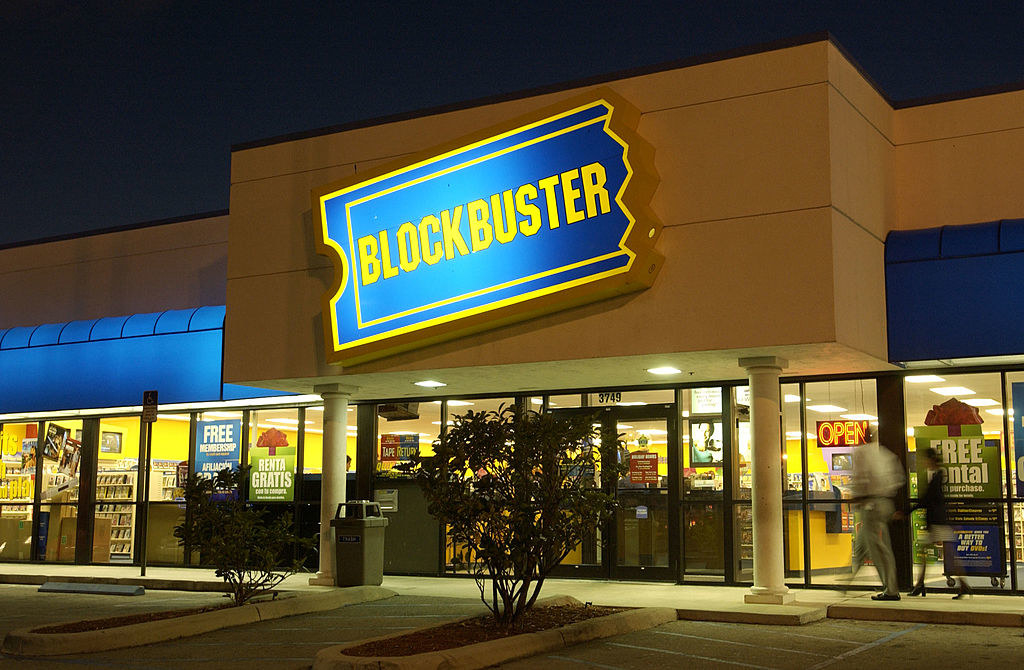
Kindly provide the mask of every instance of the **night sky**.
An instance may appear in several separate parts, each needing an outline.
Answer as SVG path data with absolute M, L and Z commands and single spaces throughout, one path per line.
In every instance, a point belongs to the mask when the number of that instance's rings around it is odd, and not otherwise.
M 528 89 L 828 30 L 892 101 L 902 101 L 1024 81 L 1024 1 L 985 2 L 751 2 L 692 0 L 685 2 L 464 2 L 175 2 L 152 0 L 82 2 L 0 0 L 0 245 L 228 208 L 230 146 L 243 142 Z

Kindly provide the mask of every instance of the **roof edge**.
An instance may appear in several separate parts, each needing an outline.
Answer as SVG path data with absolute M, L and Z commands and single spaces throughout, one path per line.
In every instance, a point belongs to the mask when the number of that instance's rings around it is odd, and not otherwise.
M 305 131 L 300 131 L 231 145 L 231 153 L 294 141 L 441 114 L 584 87 L 603 84 L 623 79 L 721 61 L 819 42 L 830 42 L 840 50 L 863 75 L 863 70 L 833 38 L 827 31 L 819 31 L 794 37 L 730 49 L 710 54 L 705 54 L 569 81 L 464 101 L 323 127 Z M 873 81 L 868 78 L 869 83 L 878 90 Z
M 16 248 L 83 238 L 112 233 L 128 231 L 195 220 L 225 216 L 229 214 L 229 209 L 223 209 L 156 220 L 128 224 L 93 230 L 58 235 L 42 238 L 31 239 L 12 243 L 0 244 L 0 251 Z

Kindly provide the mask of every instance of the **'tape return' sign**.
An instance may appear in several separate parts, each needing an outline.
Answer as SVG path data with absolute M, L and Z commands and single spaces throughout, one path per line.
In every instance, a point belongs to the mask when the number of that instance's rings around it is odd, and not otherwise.
M 602 90 L 419 154 L 413 158 L 317 189 L 312 196 L 319 252 L 331 258 L 335 267 L 334 283 L 323 299 L 326 352 L 330 362 L 351 364 L 651 286 L 663 259 L 653 249 L 662 228 L 647 208 L 654 186 L 651 149 L 634 134 L 639 112 L 609 91 Z

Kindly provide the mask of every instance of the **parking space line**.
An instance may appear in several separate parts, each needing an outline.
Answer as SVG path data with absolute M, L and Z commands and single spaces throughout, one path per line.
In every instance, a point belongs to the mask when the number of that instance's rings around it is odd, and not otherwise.
M 622 643 L 609 642 L 608 645 L 645 651 L 649 651 L 702 660 L 730 665 L 734 665 L 762 670 L 776 670 L 775 668 L 736 661 L 725 660 L 716 658 L 657 648 L 626 644 Z
M 547 658 L 565 661 L 587 665 L 588 667 L 599 668 L 603 670 L 626 670 L 619 666 L 615 666 L 597 663 L 583 659 L 579 659 L 571 657 L 558 655 L 549 655 Z
M 772 631 L 773 634 L 791 636 L 820 640 L 826 640 L 838 643 L 853 645 L 859 645 L 864 643 L 854 641 L 846 640 L 825 636 L 813 635 L 784 631 Z M 704 623 L 715 626 L 735 628 L 736 624 L 731 623 L 707 622 L 692 622 L 695 623 Z
M 710 641 L 719 642 L 727 644 L 751 647 L 755 647 L 761 649 L 775 650 L 797 654 L 825 657 L 830 655 L 771 646 L 741 642 L 718 638 L 665 631 L 654 630 L 653 633 L 658 634 L 689 638 Z
M 901 631 L 897 631 L 869 643 L 864 644 L 857 648 L 850 650 L 839 655 L 810 667 L 805 670 L 817 670 L 859 653 L 882 645 L 894 639 L 911 632 L 924 628 L 927 624 L 921 623 Z

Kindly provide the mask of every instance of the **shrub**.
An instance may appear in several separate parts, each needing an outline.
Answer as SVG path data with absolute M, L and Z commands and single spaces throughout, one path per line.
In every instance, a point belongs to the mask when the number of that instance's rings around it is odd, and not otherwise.
M 500 624 L 511 626 L 533 605 L 548 574 L 586 537 L 592 537 L 596 529 L 609 519 L 615 508 L 614 485 L 624 468 L 617 461 L 618 437 L 612 432 L 600 439 L 593 416 L 565 416 L 552 413 L 518 412 L 512 407 L 502 407 L 498 411 L 470 412 L 453 420 L 453 424 L 434 445 L 434 457 L 415 456 L 405 469 L 413 474 L 425 493 L 430 512 L 447 524 L 449 543 L 464 553 L 466 564 L 475 576 L 482 600 Z
M 174 535 L 190 554 L 198 551 L 201 563 L 214 566 L 217 575 L 226 582 L 235 605 L 242 605 L 254 597 L 269 592 L 290 575 L 298 572 L 312 543 L 310 539 L 300 538 L 294 533 L 290 516 L 280 516 L 268 520 L 268 512 L 257 509 L 239 499 L 238 491 L 248 480 L 248 466 L 236 470 L 224 469 L 211 478 L 195 474 L 190 475 L 185 485 L 186 521 L 174 528 Z

